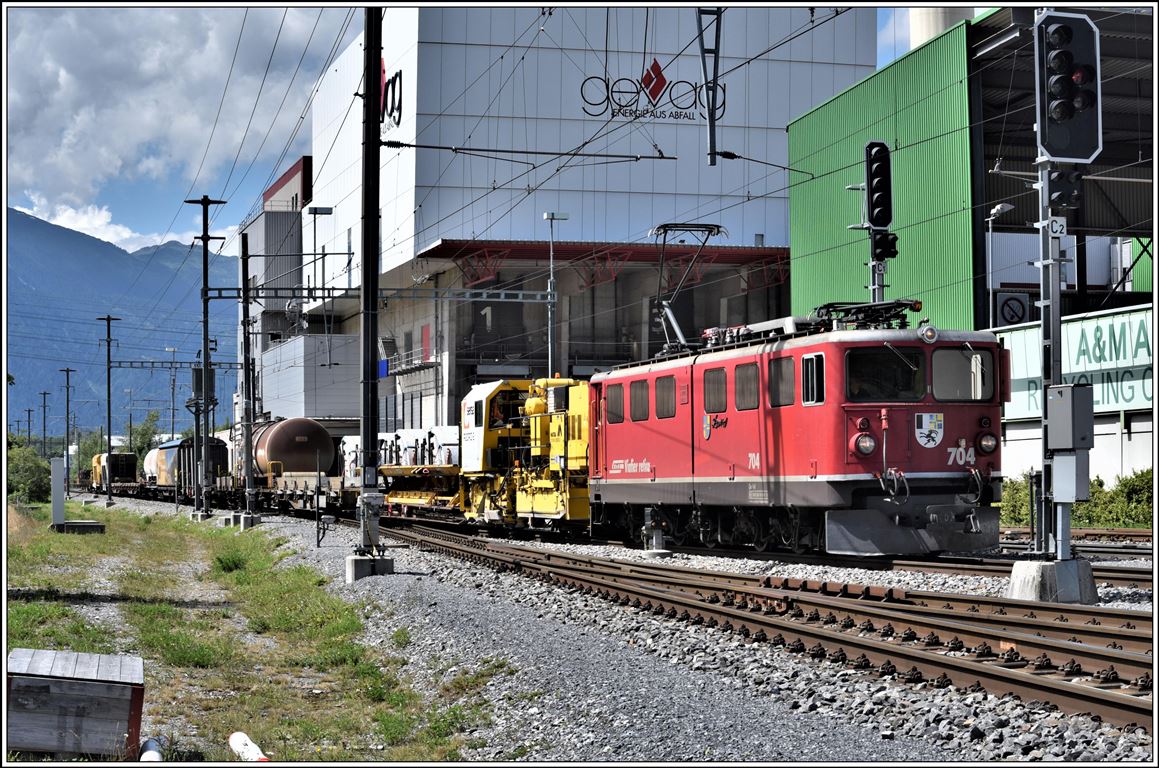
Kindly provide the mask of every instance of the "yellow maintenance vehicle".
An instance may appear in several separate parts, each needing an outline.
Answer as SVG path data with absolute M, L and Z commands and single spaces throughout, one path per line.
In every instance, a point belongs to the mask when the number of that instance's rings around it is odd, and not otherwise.
M 407 514 L 420 509 L 458 512 L 463 518 L 480 523 L 520 527 L 588 527 L 590 518 L 587 486 L 588 384 L 571 379 L 499 380 L 473 386 L 461 403 L 458 445 L 451 450 L 445 437 L 435 449 L 425 449 L 434 433 L 424 436 L 397 435 L 386 439 L 387 460 L 378 470 L 387 483 L 385 501 L 392 511 Z

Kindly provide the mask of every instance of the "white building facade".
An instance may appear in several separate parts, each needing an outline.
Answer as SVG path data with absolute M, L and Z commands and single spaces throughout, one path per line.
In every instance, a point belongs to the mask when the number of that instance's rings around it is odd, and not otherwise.
M 740 156 L 708 164 L 706 98 L 696 8 L 480 8 L 387 8 L 383 19 L 383 111 L 380 177 L 382 289 L 499 288 L 545 292 L 550 271 L 558 282 L 556 370 L 577 375 L 654 353 L 663 336 L 654 318 L 653 296 L 683 282 L 683 297 L 673 303 L 686 335 L 695 338 L 702 328 L 787 315 L 788 184 L 786 126 L 790 119 L 871 74 L 876 60 L 876 9 L 728 8 L 720 18 L 716 149 Z M 547 315 L 544 303 L 420 300 L 401 293 L 379 309 L 380 350 L 391 374 L 380 381 L 384 430 L 454 424 L 459 397 L 476 381 L 546 375 Z M 306 302 L 307 327 L 346 335 L 359 333 L 362 202 L 362 102 L 364 55 L 360 37 L 325 72 L 312 106 L 313 197 L 301 205 L 332 209 L 327 215 L 301 215 L 303 251 L 315 244 L 326 256 L 302 261 L 302 284 L 352 290 L 349 297 Z M 661 266 L 653 226 L 671 222 L 721 225 L 728 234 L 713 237 L 698 262 L 690 263 L 701 238 L 674 233 L 667 262 Z M 549 232 L 546 211 L 568 214 Z M 357 382 L 359 371 L 337 369 Z
M 1121 478 L 1154 466 L 1154 429 L 1153 309 L 1149 306 L 1096 312 L 1063 318 L 1061 328 L 1062 382 L 1092 386 L 1094 410 L 1094 439 L 1089 454 L 1090 478 L 1100 477 L 1110 488 Z M 1010 349 L 1012 367 L 1011 400 L 1003 406 L 1003 474 L 1017 479 L 1027 472 L 1040 471 L 1042 466 L 1042 358 L 1041 325 L 1025 324 L 999 330 L 998 335 L 1004 346 Z

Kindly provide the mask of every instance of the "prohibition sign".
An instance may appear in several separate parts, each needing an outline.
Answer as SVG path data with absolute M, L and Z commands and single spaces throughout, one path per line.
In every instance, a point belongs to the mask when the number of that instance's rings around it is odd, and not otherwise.
M 1020 300 L 1014 297 L 1009 297 L 1003 300 L 1000 309 L 1000 314 L 1003 320 L 1007 324 L 1017 324 L 1023 322 L 1025 318 L 1025 306 Z

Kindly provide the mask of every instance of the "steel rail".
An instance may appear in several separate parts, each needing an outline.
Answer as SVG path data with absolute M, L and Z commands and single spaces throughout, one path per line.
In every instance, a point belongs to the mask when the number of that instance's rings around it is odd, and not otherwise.
M 1070 712 L 1090 712 L 1118 724 L 1150 724 L 1153 703 L 1147 691 L 1127 691 L 1114 674 L 1105 674 L 1101 679 L 1084 674 L 1076 665 L 1048 666 L 1012 656 L 994 658 L 992 649 L 978 648 L 968 656 L 955 656 L 943 645 L 934 650 L 899 640 L 896 633 L 886 640 L 854 633 L 841 623 L 803 622 L 766 613 L 766 608 L 709 603 L 702 595 L 650 584 L 632 583 L 628 574 L 590 572 L 544 557 L 541 550 L 519 552 L 516 547 L 467 542 L 447 533 L 395 532 L 390 534 L 415 542 L 418 546 L 518 570 L 523 573 L 654 612 L 736 632 L 754 640 L 769 640 L 791 652 L 807 652 L 812 658 L 824 658 L 861 669 L 876 667 L 880 676 L 898 674 L 902 680 L 915 683 L 931 680 L 937 688 L 951 685 L 980 687 L 992 692 L 1011 693 L 1049 701 Z M 1035 642 L 1040 647 L 1051 647 L 1051 641 L 1027 637 L 1026 642 Z M 1149 674 L 1144 684 L 1149 692 Z
M 1079 663 L 1104 669 L 1119 660 L 1104 651 L 1109 648 L 1143 655 L 1139 658 L 1127 656 L 1118 668 L 1121 675 L 1140 676 L 1152 668 L 1151 616 L 1141 612 L 1123 612 L 1105 608 L 1093 613 L 1084 605 L 1071 614 L 1076 622 L 1065 616 L 1067 605 L 1001 599 L 990 602 L 990 613 L 979 611 L 976 600 L 969 596 L 943 595 L 939 593 L 925 593 L 921 601 L 910 601 L 904 591 L 886 590 L 875 608 L 865 608 L 858 622 L 869 620 L 871 615 L 886 617 L 881 621 L 919 621 L 916 615 L 954 624 L 943 629 L 940 634 L 957 631 L 962 640 L 978 644 L 989 642 L 1007 649 L 1006 635 L 1013 632 L 1056 641 L 1054 646 L 1038 648 L 1035 640 L 1021 643 L 1019 652 L 1027 656 L 1031 647 L 1036 655 L 1065 653 L 1074 642 L 1094 646 L 1095 652 Z M 831 595 L 818 590 L 806 591 L 787 583 L 775 588 L 769 578 L 642 564 L 633 562 L 544 552 L 505 545 L 489 544 L 491 550 L 534 557 L 536 562 L 560 569 L 586 569 L 614 579 L 643 580 L 661 586 L 714 595 L 716 600 L 782 604 L 788 599 L 808 610 L 843 610 L 857 613 L 852 604 L 873 605 L 862 600 L 866 590 L 843 585 Z M 978 631 L 974 635 L 960 629 L 963 623 Z M 922 634 L 938 633 L 932 625 L 922 628 Z M 1076 621 L 1087 616 L 1083 624 Z

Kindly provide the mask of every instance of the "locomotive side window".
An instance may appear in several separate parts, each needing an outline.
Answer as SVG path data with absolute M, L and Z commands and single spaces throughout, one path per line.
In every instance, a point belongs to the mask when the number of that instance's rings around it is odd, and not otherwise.
M 925 358 L 922 349 L 888 346 L 850 349 L 846 355 L 846 379 L 848 399 L 853 402 L 908 401 L 920 400 L 926 393 Z
M 802 357 L 802 405 L 809 405 L 824 403 L 824 388 L 825 384 L 824 365 L 824 359 L 823 355 L 818 354 Z
M 769 374 L 769 397 L 771 406 L 782 406 L 793 405 L 795 401 L 795 382 L 794 359 L 790 357 L 771 359 L 768 364 Z
M 629 391 L 630 397 L 630 416 L 632 421 L 646 421 L 649 417 L 649 382 L 645 380 L 631 382 Z
M 665 376 L 657 379 L 655 385 L 655 410 L 657 418 L 661 419 L 674 417 L 676 412 L 676 400 L 675 395 L 676 389 L 674 376 Z
M 482 428 L 484 421 L 484 401 L 480 400 L 475 402 L 474 413 L 474 426 L 477 428 Z
M 726 374 L 724 368 L 716 368 L 705 371 L 703 376 L 704 394 L 704 405 L 706 413 L 723 413 L 727 408 Z
M 623 384 L 615 384 L 607 387 L 606 402 L 606 414 L 608 423 L 622 423 L 624 419 L 623 394 Z
M 734 380 L 736 409 L 739 411 L 756 409 L 759 404 L 759 376 L 757 363 L 738 365 L 735 370 Z
M 994 395 L 994 367 L 992 353 L 988 350 L 980 350 L 963 347 L 958 349 L 950 348 L 936 349 L 933 354 L 933 391 L 935 399 L 945 401 L 989 401 Z

